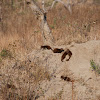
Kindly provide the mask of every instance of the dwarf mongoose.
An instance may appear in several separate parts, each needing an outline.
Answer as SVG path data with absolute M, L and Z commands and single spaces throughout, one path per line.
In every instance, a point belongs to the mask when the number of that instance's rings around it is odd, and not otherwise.
M 51 50 L 49 49 L 53 50 L 52 49 L 50 46 L 46 45 L 40 47 L 43 49 L 46 49 Z
M 62 79 L 65 81 L 70 81 L 71 83 L 71 79 L 69 77 L 65 76 L 61 76 L 61 80 Z
M 53 53 L 60 53 L 64 51 L 64 49 L 63 48 L 59 49 L 60 48 L 55 48 L 53 51 L 52 49 Z
M 57 48 L 53 49 L 48 45 L 41 46 L 42 49 L 46 49 L 54 51 L 52 52 L 55 53 L 60 53 L 64 51 L 64 49 L 62 47 L 61 49 Z
M 70 57 L 71 59 L 72 53 L 68 48 L 63 54 L 61 58 L 62 63 L 65 58 L 67 54 L 69 57 L 66 61 L 69 61 Z

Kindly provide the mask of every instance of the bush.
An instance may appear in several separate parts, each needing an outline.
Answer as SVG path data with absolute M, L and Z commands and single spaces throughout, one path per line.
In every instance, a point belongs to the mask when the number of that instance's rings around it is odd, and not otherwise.
M 12 56 L 11 52 L 9 50 L 3 49 L 0 53 L 1 58 L 7 58 L 7 57 L 11 58 Z
M 100 74 L 100 65 L 96 64 L 94 61 L 95 60 L 90 60 L 91 67 L 96 73 Z

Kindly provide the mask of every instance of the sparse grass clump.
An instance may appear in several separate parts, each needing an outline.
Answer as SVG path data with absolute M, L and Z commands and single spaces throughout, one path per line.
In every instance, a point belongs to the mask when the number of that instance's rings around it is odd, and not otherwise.
M 95 63 L 95 61 L 94 60 L 90 60 L 91 67 L 96 73 L 100 74 L 100 65 Z
M 4 49 L 0 52 L 0 56 L 2 56 L 0 58 L 5 58 L 9 57 L 10 59 L 12 56 L 12 55 L 10 51 L 6 49 Z

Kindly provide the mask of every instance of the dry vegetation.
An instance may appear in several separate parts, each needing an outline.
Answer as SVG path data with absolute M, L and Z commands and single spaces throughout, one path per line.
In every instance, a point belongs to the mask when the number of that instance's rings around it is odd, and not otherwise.
M 29 61 L 26 61 L 25 56 L 26 55 L 34 49 L 43 44 L 43 42 L 41 34 L 41 30 L 38 22 L 35 18 L 31 10 L 27 6 L 24 1 L 25 0 L 20 0 L 18 3 L 18 0 L 3 0 L 0 5 L 2 6 L 2 10 L 0 17 L 1 17 L 0 24 L 0 69 L 8 67 L 6 72 L 0 72 L 0 80 L 2 80 L 2 82 L 0 82 L 0 92 L 1 96 L 0 100 L 36 100 L 41 94 L 42 96 L 44 91 L 40 89 L 39 85 L 39 81 L 40 82 L 46 79 L 50 81 L 50 77 L 49 72 L 42 66 L 41 68 L 39 65 Z M 80 43 L 85 42 L 91 40 L 99 40 L 100 38 L 100 5 L 95 4 L 89 5 L 77 5 L 73 7 L 73 12 L 71 15 L 62 5 L 58 4 L 59 5 L 55 5 L 53 9 L 47 14 L 47 20 L 55 40 L 55 45 L 60 45 L 69 44 L 72 42 Z M 61 91 L 56 97 L 52 97 L 47 100 L 61 100 L 60 94 L 63 92 Z M 47 6 L 51 4 L 50 0 L 49 2 L 46 3 Z M 10 65 L 13 65 L 12 69 L 10 70 Z M 5 73 L 9 73 L 7 77 Z M 12 75 L 14 75 L 15 74 L 14 78 Z M 13 68 L 15 67 L 16 69 Z
M 77 5 L 73 7 L 73 12 L 71 16 L 69 13 L 62 5 L 58 4 L 59 5 L 55 5 L 55 7 L 49 12 L 47 16 L 47 20 L 52 31 L 55 41 L 55 43 L 59 44 L 64 44 L 69 43 L 73 41 L 78 42 L 84 42 L 89 40 L 100 39 L 99 33 L 100 19 L 100 6 L 98 5 L 81 5 L 77 6 Z M 16 40 L 20 42 L 18 46 L 20 46 L 20 49 L 24 49 L 27 51 L 28 48 L 30 52 L 31 49 L 38 47 L 36 46 L 39 45 L 43 44 L 42 38 L 41 36 L 41 32 L 38 21 L 35 18 L 30 8 L 28 8 L 24 1 L 16 2 L 14 0 L 13 4 L 9 1 L 4 1 L 2 4 L 2 19 L 0 23 L 0 45 L 0 50 L 7 47 L 9 44 L 9 43 L 13 44 Z M 48 3 L 47 3 L 48 5 L 50 4 Z
M 4 64 L 4 66 L 0 67 L 4 69 L 5 70 L 6 68 L 4 68 L 3 67 L 6 66 L 7 68 L 8 69 L 5 71 L 0 73 L 3 74 L 1 75 L 0 80 L 3 80 L 0 83 L 1 87 L 0 90 L 0 94 L 2 95 L 0 95 L 2 99 L 0 100 L 36 100 L 34 99 L 39 98 L 39 96 L 43 95 L 43 91 L 44 92 L 40 86 L 38 85 L 44 80 L 48 80 L 48 81 L 50 80 L 50 76 L 48 71 L 42 66 L 40 66 L 36 63 L 31 62 L 26 60 L 27 61 L 21 61 L 23 62 L 16 61 L 13 65 L 13 67 L 10 60 L 8 65 L 6 61 L 4 61 L 6 62 L 1 64 Z M 7 74 L 7 75 L 5 74 L 6 72 Z

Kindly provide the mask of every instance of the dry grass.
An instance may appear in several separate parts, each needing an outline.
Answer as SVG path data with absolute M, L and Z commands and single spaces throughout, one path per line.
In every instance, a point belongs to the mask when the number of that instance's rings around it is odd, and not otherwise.
M 1 50 L 8 47 L 9 44 L 13 44 L 14 41 L 19 39 L 18 35 L 16 34 L 12 34 L 14 35 L 8 34 L 10 35 L 4 35 L 0 37 L 0 50 Z
M 74 41 L 74 42 L 78 42 L 78 43 L 87 41 L 89 40 L 100 39 L 100 34 L 99 36 L 100 30 L 99 31 L 100 26 L 100 17 L 99 19 L 100 13 L 100 9 L 99 5 L 88 5 L 74 6 L 72 15 L 69 14 L 69 13 L 62 5 L 58 4 L 47 14 L 47 19 L 50 27 L 55 40 L 56 45 L 57 44 L 67 44 Z M 21 49 L 22 48 L 26 50 L 24 51 L 30 51 L 34 48 L 37 48 L 37 45 L 42 45 L 43 43 L 42 37 L 41 36 L 41 32 L 38 21 L 37 21 L 33 15 L 32 11 L 26 5 L 23 1 L 18 2 L 14 2 L 13 7 L 10 1 L 7 2 L 9 3 L 5 2 L 3 4 L 3 11 L 4 13 L 2 15 L 3 18 L 0 25 L 1 27 L 1 31 L 0 33 L 2 33 L 0 39 L 0 50 L 7 47 L 10 44 L 8 43 L 12 43 L 12 44 L 17 40 L 21 41 L 20 42 L 19 44 Z M 7 6 L 10 5 L 9 7 Z
M 50 75 L 48 71 L 46 71 L 44 67 L 40 66 L 38 66 L 38 65 L 27 60 L 27 61 L 18 62 L 18 60 L 13 67 L 14 68 L 12 68 L 8 66 L 7 65 L 8 69 L 5 69 L 4 67 L 4 72 L 2 74 L 4 75 L 0 77 L 1 79 L 0 85 L 1 85 L 0 92 L 2 99 L 0 100 L 9 100 L 7 99 L 14 100 L 20 100 L 18 99 L 25 100 L 34 100 L 42 95 L 43 95 L 43 91 L 41 87 L 39 86 L 39 82 L 40 83 L 44 80 L 50 80 Z M 6 74 L 8 75 L 3 74 L 5 73 L 8 73 Z M 2 68 L 1 70 L 3 70 Z M 10 62 L 9 63 L 10 65 Z
M 14 1 L 13 4 L 9 1 L 5 2 L 2 3 L 2 19 L 0 23 L 0 50 L 3 48 L 6 48 L 9 44 L 10 42 L 10 44 L 16 41 L 16 40 L 21 42 L 20 43 L 21 48 L 27 49 L 27 48 L 31 49 L 35 47 L 39 44 L 38 42 L 39 40 L 41 45 L 42 41 L 40 31 L 40 29 L 37 21 L 33 19 L 35 19 L 35 17 L 34 17 L 32 12 L 26 5 L 22 0 L 20 2 Z
M 67 10 L 66 12 L 66 10 L 63 6 L 59 5 L 60 6 L 55 8 L 49 13 L 48 14 L 48 21 L 50 26 L 51 24 L 51 28 L 53 32 L 53 35 L 56 41 L 62 40 L 64 43 L 64 39 L 67 42 L 69 42 L 69 38 L 68 40 L 69 37 L 71 42 L 73 41 L 78 42 L 76 41 L 82 42 L 95 39 L 100 39 L 99 32 L 100 18 L 99 20 L 100 7 L 98 6 L 93 5 L 91 6 L 92 5 L 87 6 L 89 5 L 79 6 L 74 6 L 73 8 L 73 12 L 71 16 Z M 52 19 L 54 20 L 51 20 Z

